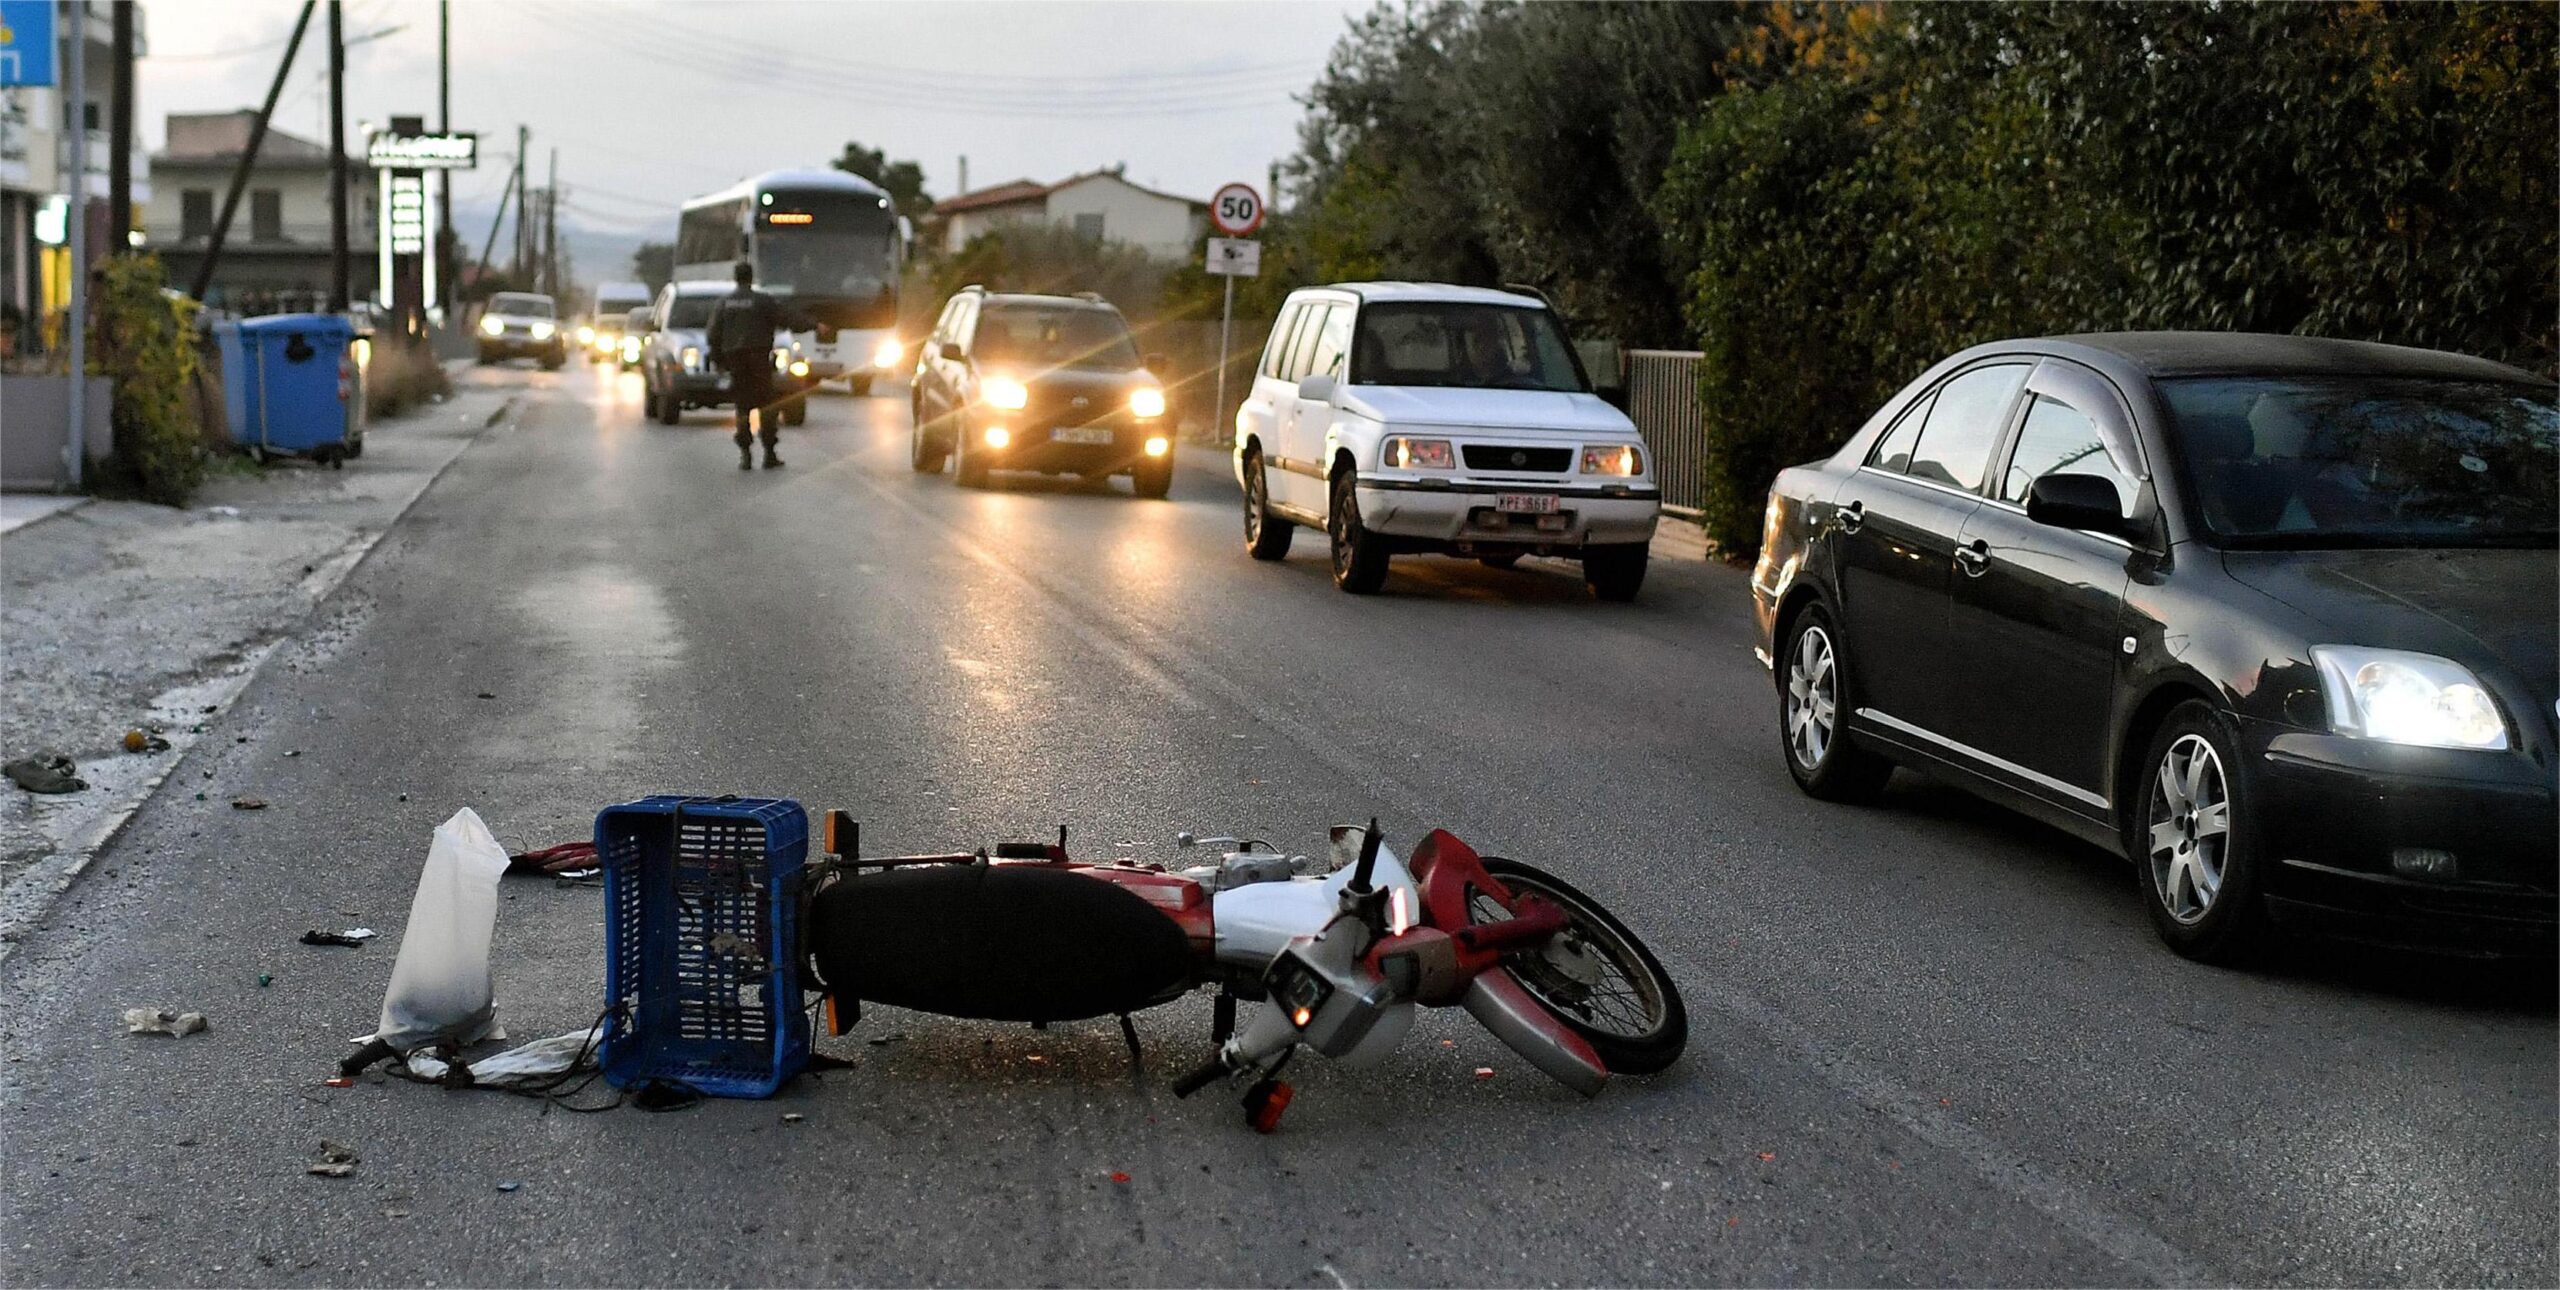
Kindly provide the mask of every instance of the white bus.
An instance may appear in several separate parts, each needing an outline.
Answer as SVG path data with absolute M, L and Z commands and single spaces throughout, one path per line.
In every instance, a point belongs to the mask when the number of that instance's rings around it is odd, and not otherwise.
M 853 174 L 822 169 L 771 171 L 684 203 L 677 233 L 675 279 L 729 281 L 738 260 L 753 264 L 758 288 L 782 298 L 818 324 L 815 330 L 777 339 L 777 349 L 790 351 L 782 361 L 808 386 L 836 377 L 846 377 L 856 395 L 868 394 L 876 376 L 897 368 L 903 356 L 896 334 L 900 280 L 909 234 L 885 190 Z

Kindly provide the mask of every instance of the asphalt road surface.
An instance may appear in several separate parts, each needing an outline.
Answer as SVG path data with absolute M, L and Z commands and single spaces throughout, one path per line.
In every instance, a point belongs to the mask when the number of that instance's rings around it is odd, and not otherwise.
M 1248 561 L 1223 460 L 1197 452 L 1167 502 L 1027 477 L 978 493 L 909 472 L 904 398 L 819 398 L 782 471 L 740 473 L 718 418 L 645 424 L 635 380 L 581 368 L 475 374 L 522 387 L 519 416 L 470 448 L 335 596 L 311 642 L 285 652 L 0 974 L 6 1283 L 447 1284 L 2301 1283 L 2558 1283 L 2552 972 L 2314 948 L 2252 974 L 2190 965 L 2157 945 L 2119 861 L 1909 776 L 1878 810 L 1804 800 L 1779 764 L 1771 685 L 1751 655 L 1744 575 L 1716 565 L 1659 565 L 1638 604 L 1592 604 L 1571 567 L 1400 560 L 1381 597 L 1337 594 L 1313 534 L 1280 566 Z M 580 1115 L 497 1094 L 320 1081 L 373 1020 L 431 827 L 469 804 L 519 846 L 583 837 L 600 805 L 665 791 L 773 794 L 855 811 L 870 849 L 942 849 L 1069 828 L 1079 849 L 1167 858 L 1175 829 L 1249 830 L 1315 848 L 1326 824 L 1380 815 L 1394 838 L 1432 826 L 1555 869 L 1615 909 L 1657 950 L 1689 1000 L 1695 1032 L 1684 1062 L 1586 1101 L 1539 1077 L 1458 1012 L 1431 1016 L 1381 1069 L 1292 1068 L 1300 1092 L 1279 1135 L 1251 1134 L 1227 1095 L 1175 1101 L 1163 1084 L 1206 1052 L 1204 999 L 1146 1013 L 1143 1089 L 1110 1021 L 1037 1030 L 876 1011 L 827 1050 L 853 1062 L 763 1101 Z M 495 952 L 502 1014 L 518 1039 L 584 1026 L 602 995 L 599 894 L 510 879 Z M 123 1035 L 118 1010 L 148 1004 L 205 1010 L 213 1029 L 178 1041 Z M 361 951 L 296 945 L 301 931 L 364 923 L 387 935 Z M 305 1175 L 323 1138 L 363 1157 L 348 1179 Z

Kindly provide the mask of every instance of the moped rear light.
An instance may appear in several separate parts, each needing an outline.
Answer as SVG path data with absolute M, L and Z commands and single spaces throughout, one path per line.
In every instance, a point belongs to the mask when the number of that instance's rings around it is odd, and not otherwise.
M 1244 1098 L 1247 1124 L 1257 1132 L 1267 1134 L 1275 1132 L 1282 1116 L 1294 1095 L 1293 1086 L 1277 1080 L 1267 1079 L 1256 1084 Z

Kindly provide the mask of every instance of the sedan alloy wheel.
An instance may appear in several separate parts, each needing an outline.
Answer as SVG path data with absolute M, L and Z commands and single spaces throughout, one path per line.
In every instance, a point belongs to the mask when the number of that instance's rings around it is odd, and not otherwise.
M 2158 764 L 2147 837 L 2150 875 L 2162 909 L 2180 924 L 2193 925 L 2210 912 L 2222 888 L 2231 836 L 2231 807 L 2228 786 L 2219 755 L 2203 736 L 2189 733 L 2172 742 Z

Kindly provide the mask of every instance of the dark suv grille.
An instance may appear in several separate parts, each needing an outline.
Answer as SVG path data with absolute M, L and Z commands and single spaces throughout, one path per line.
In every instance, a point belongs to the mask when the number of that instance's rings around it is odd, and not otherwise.
M 1572 463 L 1572 449 L 1557 447 L 1512 447 L 1470 444 L 1463 447 L 1463 458 L 1467 469 L 1480 471 L 1553 473 L 1566 471 Z

